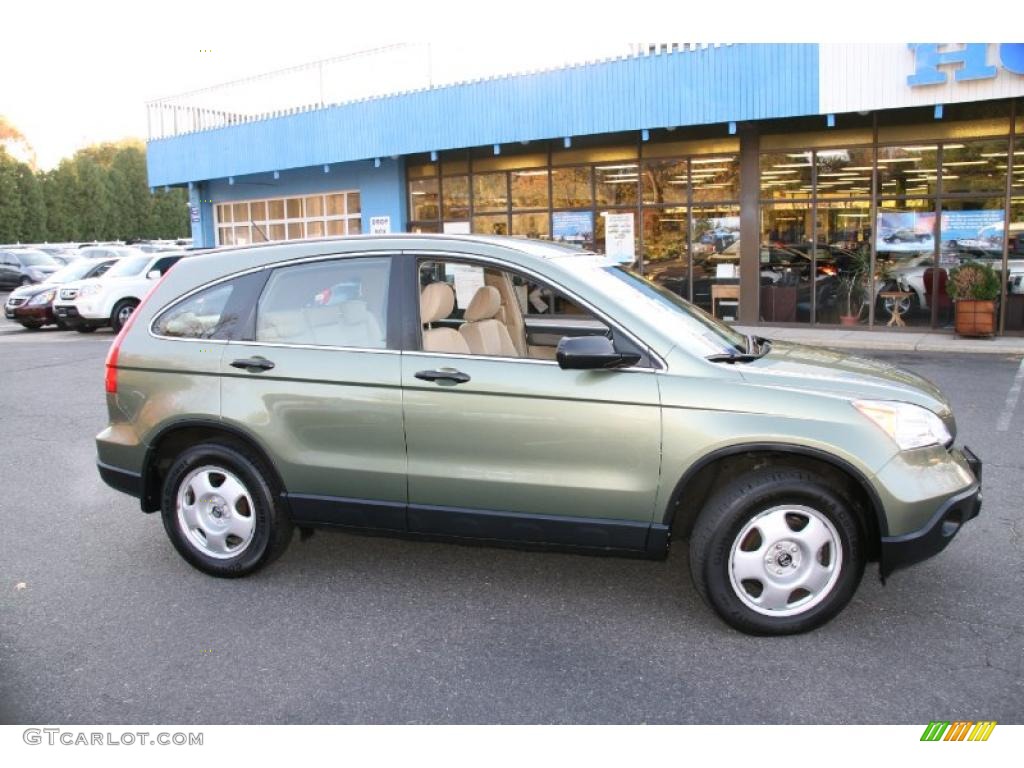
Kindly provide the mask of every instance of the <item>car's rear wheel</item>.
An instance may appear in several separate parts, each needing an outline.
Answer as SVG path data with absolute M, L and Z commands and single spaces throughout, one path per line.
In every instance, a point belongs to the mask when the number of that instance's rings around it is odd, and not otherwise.
M 110 324 L 114 333 L 118 333 L 122 328 L 138 305 L 138 302 L 133 299 L 127 299 L 118 302 L 113 308 L 110 319 Z
M 794 634 L 819 627 L 838 614 L 854 595 L 865 568 L 864 533 L 848 501 L 819 476 L 802 469 L 765 467 L 739 475 L 709 499 L 696 522 L 691 539 L 691 575 L 702 598 L 730 625 L 747 633 L 766 635 Z
M 43 327 L 43 323 L 31 322 L 21 322 L 23 327 L 28 330 L 39 330 Z
M 173 545 L 186 561 L 203 572 L 220 577 L 241 577 L 257 571 L 281 555 L 288 546 L 293 530 L 291 521 L 275 500 L 268 471 L 258 457 L 239 447 L 210 441 L 188 448 L 172 464 L 164 481 L 161 507 L 164 526 Z

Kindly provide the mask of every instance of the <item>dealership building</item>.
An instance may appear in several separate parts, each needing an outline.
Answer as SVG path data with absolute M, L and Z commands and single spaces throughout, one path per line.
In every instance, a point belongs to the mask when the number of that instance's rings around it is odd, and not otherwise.
M 385 73 L 408 48 L 318 63 L 149 104 L 149 184 L 188 187 L 195 246 L 210 247 L 377 232 L 484 233 L 565 241 L 606 253 L 723 319 L 747 324 L 948 328 L 953 309 L 946 290 L 950 269 L 969 259 L 988 262 L 1000 273 L 999 332 L 1024 334 L 1024 44 L 929 44 L 677 44 L 634 47 L 623 55 L 533 72 L 490 76 L 462 82 L 384 82 L 373 92 L 351 90 L 353 65 Z

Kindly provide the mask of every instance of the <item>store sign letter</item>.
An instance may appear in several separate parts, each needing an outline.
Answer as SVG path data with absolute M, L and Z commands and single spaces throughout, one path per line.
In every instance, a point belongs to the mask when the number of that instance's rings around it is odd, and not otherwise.
M 953 71 L 953 79 L 957 82 L 995 78 L 999 68 L 988 63 L 988 43 L 969 43 L 958 49 L 939 51 L 941 44 L 937 43 L 910 44 L 915 58 L 915 72 L 907 78 L 907 84 L 912 87 L 941 84 L 947 83 L 949 69 Z M 1024 43 L 998 44 L 999 64 L 1008 71 L 1017 74 L 1024 74 Z M 946 72 L 939 69 L 946 66 Z

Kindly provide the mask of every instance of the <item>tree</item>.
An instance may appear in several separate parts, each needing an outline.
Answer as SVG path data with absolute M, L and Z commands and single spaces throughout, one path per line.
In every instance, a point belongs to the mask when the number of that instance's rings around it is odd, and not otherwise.
M 78 196 L 78 179 L 73 163 L 68 160 L 62 160 L 56 169 L 45 175 L 43 187 L 47 217 L 47 233 L 49 238 L 56 241 L 75 241 L 80 239 L 81 226 L 79 221 Z
M 148 184 L 144 143 L 133 140 L 105 143 L 82 149 L 48 173 L 36 173 L 30 166 L 13 159 L 0 145 L 0 242 L 78 241 L 140 238 L 174 238 L 187 236 L 190 230 L 186 194 L 180 189 L 151 193 Z
M 23 218 L 21 230 L 21 241 L 35 243 L 45 241 L 47 237 L 46 218 L 46 205 L 42 185 L 41 177 L 34 173 L 29 166 L 19 162 L 17 169 L 17 182 L 18 192 L 23 208 Z
M 0 147 L 0 243 L 13 243 L 21 241 L 22 228 L 24 219 L 24 208 L 19 189 L 18 180 L 18 163 Z
M 79 184 L 74 200 L 77 207 L 81 227 L 80 238 L 86 240 L 102 240 L 113 234 L 109 232 L 111 197 L 105 171 L 90 155 L 79 153 L 74 159 Z

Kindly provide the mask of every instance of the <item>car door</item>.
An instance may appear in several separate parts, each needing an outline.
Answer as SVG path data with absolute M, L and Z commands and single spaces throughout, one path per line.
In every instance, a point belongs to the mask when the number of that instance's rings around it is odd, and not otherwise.
M 402 379 L 408 459 L 409 527 L 412 532 L 625 549 L 643 549 L 649 531 L 660 474 L 660 411 L 658 386 L 651 366 L 625 370 L 563 370 L 551 357 L 510 357 L 423 351 L 419 319 L 412 323 L 415 341 L 402 355 Z M 456 288 L 461 281 L 465 291 L 488 282 L 483 276 L 468 277 L 465 268 L 494 269 L 494 263 L 467 258 L 457 265 Z M 454 271 L 447 264 L 439 271 L 437 259 L 423 258 L 410 282 L 415 292 L 426 279 L 424 269 L 435 278 Z M 459 297 L 453 317 L 437 323 L 455 325 L 469 301 L 469 294 Z M 406 298 L 409 306 L 418 306 L 418 292 Z
M 270 269 L 246 337 L 229 343 L 222 358 L 222 419 L 253 437 L 268 451 L 285 485 L 295 521 L 400 530 L 405 528 L 406 462 L 400 370 L 398 305 L 391 295 L 394 256 L 371 255 L 309 260 Z
M 20 264 L 14 255 L 9 253 L 2 253 L 0 256 L 0 286 L 7 288 L 17 286 L 20 282 Z

